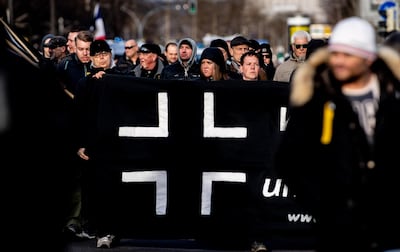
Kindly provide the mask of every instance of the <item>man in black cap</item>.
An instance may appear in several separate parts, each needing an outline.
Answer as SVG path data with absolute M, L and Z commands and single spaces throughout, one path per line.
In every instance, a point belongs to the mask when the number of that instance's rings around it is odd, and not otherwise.
M 159 79 L 164 65 L 160 58 L 161 52 L 160 46 L 156 44 L 148 43 L 142 45 L 139 50 L 139 56 L 140 64 L 136 66 L 133 70 L 135 74 L 135 76 L 140 77 L 148 78 Z
M 111 49 L 107 42 L 104 40 L 95 40 L 90 46 L 90 54 L 92 63 L 91 65 L 90 72 L 89 76 L 95 74 L 101 70 L 104 74 L 106 70 L 107 70 L 113 67 L 113 63 Z M 102 76 L 97 76 L 100 77 Z
M 92 209 L 96 209 L 100 213 L 102 209 L 95 204 L 97 196 L 93 188 L 98 189 L 90 171 L 91 164 L 87 162 L 89 160 L 89 156 L 87 153 L 87 149 L 92 149 L 89 146 L 89 131 L 86 125 L 90 125 L 88 121 L 90 117 L 87 113 L 90 100 L 90 93 L 92 89 L 90 79 L 95 78 L 100 78 L 107 72 L 111 71 L 113 64 L 111 49 L 107 42 L 104 40 L 94 40 L 90 45 L 89 49 L 91 62 L 85 76 L 78 81 L 74 99 L 74 106 L 76 129 L 76 137 L 77 142 L 75 146 L 77 153 L 79 166 L 81 170 L 80 184 L 81 184 L 81 223 L 82 232 L 81 236 L 85 235 L 86 236 L 81 238 L 87 238 L 91 239 L 95 238 L 94 229 L 99 229 L 100 223 L 96 217 Z M 98 233 L 99 237 L 104 237 L 103 233 Z
M 262 43 L 261 45 L 260 43 L 260 53 L 262 57 L 264 65 L 263 63 L 262 67 L 267 75 L 267 79 L 272 81 L 275 73 L 275 67 L 272 60 L 272 51 L 270 47 L 270 44 L 266 43 Z
M 157 55 L 158 57 L 161 53 L 161 50 L 159 45 L 151 43 L 146 43 L 148 44 L 144 44 L 139 48 L 139 52 L 142 53 L 153 53 Z
M 48 44 L 50 56 L 51 61 L 55 64 L 57 64 L 68 54 L 67 47 L 67 40 L 65 37 L 61 36 L 56 36 L 52 38 L 51 39 Z
M 44 37 L 43 41 L 44 41 L 42 46 L 42 54 L 43 56 L 40 62 L 40 65 L 41 69 L 42 69 L 50 74 L 56 74 L 57 68 L 58 63 L 67 56 L 67 53 L 66 40 L 64 37 L 60 36 L 55 36 L 51 34 L 49 34 Z M 48 43 L 44 43 L 46 41 Z
M 237 36 L 231 40 L 230 45 L 230 52 L 232 56 L 231 59 L 231 63 L 228 67 L 231 71 L 236 72 L 240 74 L 240 59 L 243 54 L 248 51 L 249 51 L 250 41 L 244 37 L 242 36 Z
M 85 230 L 91 238 L 97 237 L 96 247 L 109 247 L 117 242 L 115 236 L 117 233 L 117 229 L 114 224 L 116 215 L 113 211 L 112 207 L 110 208 L 100 200 L 107 194 L 103 190 L 107 190 L 112 186 L 112 182 L 108 183 L 99 183 L 99 178 L 104 170 L 98 170 L 95 178 L 91 173 L 91 169 L 93 164 L 93 160 L 96 160 L 93 149 L 93 143 L 89 133 L 91 129 L 90 126 L 91 115 L 87 113 L 92 101 L 92 93 L 96 85 L 93 79 L 97 79 L 102 78 L 104 74 L 116 74 L 116 70 L 112 55 L 112 50 L 109 45 L 105 40 L 94 40 L 90 46 L 90 52 L 91 64 L 86 76 L 79 81 L 77 91 L 74 99 L 76 115 L 78 156 L 81 162 L 83 174 L 81 178 L 86 180 L 82 184 L 82 191 L 85 196 L 82 206 L 87 216 L 84 216 L 88 230 Z M 96 236 L 91 232 L 96 231 Z
M 107 42 L 103 40 L 95 40 L 90 46 L 90 56 L 92 57 L 99 53 L 106 52 L 111 52 L 111 49 Z
M 49 47 L 49 48 L 53 49 L 59 47 L 68 45 L 67 44 L 67 39 L 65 37 L 61 36 L 56 36 L 54 37 L 50 40 L 48 45 Z

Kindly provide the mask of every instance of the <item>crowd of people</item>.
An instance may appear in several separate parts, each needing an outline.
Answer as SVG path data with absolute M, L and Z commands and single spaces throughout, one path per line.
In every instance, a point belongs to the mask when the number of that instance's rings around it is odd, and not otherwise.
M 89 168 L 91 155 L 89 135 L 85 126 L 88 122 L 87 110 L 89 106 L 91 89 L 90 78 L 101 78 L 105 74 L 117 74 L 133 76 L 142 78 L 208 81 L 237 80 L 255 81 L 260 80 L 272 80 L 275 68 L 272 62 L 272 51 L 269 44 L 259 44 L 242 36 L 238 36 L 229 42 L 221 39 L 214 40 L 202 53 L 197 61 L 197 44 L 191 37 L 183 38 L 176 42 L 170 42 L 166 44 L 162 53 L 160 45 L 152 43 L 145 43 L 139 46 L 135 39 L 127 39 L 124 44 L 124 51 L 123 55 L 114 56 L 111 46 L 104 40 L 95 40 L 92 33 L 87 30 L 72 30 L 65 36 L 47 34 L 43 37 L 40 47 L 41 59 L 40 64 L 41 68 L 47 75 L 52 76 L 62 98 L 56 101 L 54 117 L 55 127 L 62 137 L 60 140 L 62 149 L 58 155 L 62 167 L 65 204 L 61 207 L 63 211 L 61 224 L 62 234 L 67 239 L 93 239 L 97 237 L 97 247 L 110 247 L 115 243 L 117 230 L 109 223 L 103 220 L 95 220 L 100 214 L 90 210 L 90 201 L 93 197 L 89 192 L 94 189 L 87 182 L 86 172 Z
M 291 87 L 288 123 L 277 152 L 276 169 L 296 196 L 296 200 L 316 217 L 317 251 L 383 251 L 393 249 L 400 252 L 400 240 L 396 230 L 400 226 L 398 214 L 400 210 L 395 202 L 400 192 L 397 181 L 400 175 L 400 164 L 397 158 L 397 144 L 400 140 L 400 75 L 399 38 L 387 40 L 387 44 L 381 48 L 377 46 L 374 28 L 366 21 L 356 16 L 340 21 L 335 27 L 329 41 L 312 39 L 307 31 L 297 31 L 290 37 L 290 56 L 284 63 L 275 66 L 272 60 L 273 52 L 271 45 L 238 35 L 230 41 L 215 39 L 202 52 L 200 58 L 196 60 L 197 46 L 195 41 L 188 37 L 167 43 L 162 51 L 160 45 L 153 43 L 138 44 L 134 38 L 125 40 L 123 56 L 113 57 L 111 46 L 104 40 L 95 40 L 92 33 L 87 30 L 72 30 L 65 36 L 50 34 L 44 35 L 40 47 L 42 69 L 54 77 L 63 99 L 57 101 L 57 109 L 54 118 L 63 143 L 58 159 L 61 160 L 65 190 L 65 203 L 61 226 L 63 235 L 69 238 L 96 239 L 96 246 L 110 248 L 119 239 L 113 225 L 92 218 L 86 192 L 91 191 L 84 182 L 90 156 L 90 140 L 86 138 L 87 111 L 91 89 L 89 79 L 100 78 L 109 73 L 164 80 L 226 81 L 230 80 L 287 82 Z M 268 251 L 262 243 L 256 243 L 251 252 Z

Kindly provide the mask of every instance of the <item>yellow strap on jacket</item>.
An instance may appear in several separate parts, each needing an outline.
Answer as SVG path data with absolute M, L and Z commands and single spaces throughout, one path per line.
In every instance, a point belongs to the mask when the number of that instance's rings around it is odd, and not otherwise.
M 328 101 L 324 103 L 323 113 L 323 117 L 322 132 L 320 140 L 322 144 L 329 144 L 331 141 L 332 137 L 333 121 L 334 117 L 335 105 L 332 101 Z

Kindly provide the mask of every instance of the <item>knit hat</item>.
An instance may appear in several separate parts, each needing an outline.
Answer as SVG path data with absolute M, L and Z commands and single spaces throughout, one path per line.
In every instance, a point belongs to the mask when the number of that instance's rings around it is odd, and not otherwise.
M 96 40 L 92 42 L 90 46 L 90 56 L 93 56 L 97 53 L 104 52 L 111 52 L 111 49 L 108 43 L 104 40 Z
M 267 56 L 268 58 L 272 58 L 272 51 L 270 47 L 270 44 L 266 43 L 262 43 L 261 45 L 260 43 L 260 50 L 261 48 L 260 52 L 263 56 Z
M 229 50 L 229 48 L 227 42 L 223 39 L 217 38 L 219 39 L 216 39 L 212 40 L 209 47 L 220 47 L 224 49 L 228 54 L 229 55 L 230 55 Z
M 377 50 L 376 44 L 375 31 L 371 24 L 367 21 L 358 17 L 349 17 L 338 22 L 332 31 L 331 36 L 329 40 L 329 50 L 332 51 L 344 52 L 347 53 L 372 60 L 375 59 Z
M 187 39 L 182 39 L 179 44 L 180 47 L 183 43 L 184 44 L 190 46 L 191 49 L 193 49 L 193 45 L 192 45 L 191 41 L 190 41 Z
M 204 49 L 201 55 L 199 63 L 200 61 L 200 64 L 203 59 L 208 59 L 214 62 L 215 64 L 219 65 L 221 73 L 222 72 L 226 72 L 225 61 L 222 53 L 220 49 L 216 47 L 209 47 Z
M 183 65 L 183 63 L 180 52 L 179 54 L 178 52 L 178 61 L 183 67 L 187 69 L 191 67 L 192 65 L 196 63 L 197 48 L 197 44 L 196 43 L 192 38 L 187 37 L 182 39 L 178 42 L 178 48 L 180 49 L 182 45 L 188 45 L 192 50 L 192 52 L 190 57 Z
M 248 42 L 249 40 L 250 45 L 249 45 L 252 49 L 257 51 L 258 50 L 260 49 L 260 44 L 257 40 L 253 39 L 249 39 Z

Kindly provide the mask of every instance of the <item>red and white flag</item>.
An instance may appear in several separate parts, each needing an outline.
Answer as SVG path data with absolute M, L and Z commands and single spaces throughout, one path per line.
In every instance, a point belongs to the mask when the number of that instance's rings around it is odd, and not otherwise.
M 106 39 L 106 35 L 105 30 L 104 23 L 100 8 L 100 4 L 98 3 L 96 3 L 94 9 L 94 19 L 95 23 L 94 38 L 96 40 L 104 40 Z

